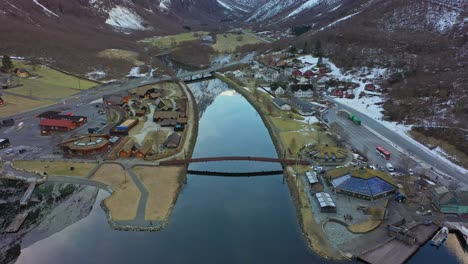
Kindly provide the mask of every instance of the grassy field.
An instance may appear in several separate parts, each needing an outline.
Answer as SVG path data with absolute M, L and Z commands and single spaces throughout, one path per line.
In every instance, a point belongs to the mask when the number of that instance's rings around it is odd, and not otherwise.
M 109 185 L 113 191 L 112 195 L 105 200 L 104 203 L 109 210 L 112 220 L 131 220 L 135 218 L 141 194 L 137 187 L 126 171 L 119 165 L 115 164 L 103 164 L 90 179 Z
M 97 164 L 95 163 L 84 163 L 61 161 L 39 161 L 21 160 L 17 160 L 13 162 L 13 167 L 17 168 L 32 172 L 39 172 L 42 176 L 45 171 L 49 176 L 67 176 L 82 177 L 86 177 Z M 73 166 L 73 170 L 69 169 Z
M 23 68 L 27 69 L 32 76 L 27 78 L 21 78 L 15 77 L 15 80 L 23 86 L 8 89 L 8 92 L 18 95 L 29 96 L 41 99 L 53 100 L 63 98 L 77 93 L 81 90 L 91 89 L 99 84 L 91 81 L 68 75 L 41 65 L 33 66 L 21 61 L 14 61 L 14 67 Z
M 388 205 L 388 200 L 387 200 L 383 202 L 382 203 L 381 207 L 373 207 L 368 209 L 370 215 L 368 220 L 363 222 L 347 226 L 348 230 L 354 233 L 367 233 L 377 228 L 381 223 L 384 217 L 385 212 L 384 208 Z
M 128 61 L 132 63 L 137 66 L 142 65 L 145 63 L 141 61 L 138 58 L 138 53 L 132 51 L 116 49 L 107 49 L 102 51 L 97 54 L 97 57 L 101 58 L 116 59 L 120 59 Z
M 190 32 L 178 34 L 177 35 L 161 36 L 153 37 L 144 39 L 139 41 L 141 43 L 150 45 L 157 48 L 164 49 L 168 49 L 175 48 L 185 42 L 197 40 L 199 39 L 201 35 L 205 35 L 209 34 L 209 32 L 199 31 L 195 32 Z
M 255 37 L 251 35 L 245 34 L 237 34 L 227 33 L 225 34 L 218 34 L 216 37 L 216 42 L 213 46 L 214 50 L 220 53 L 233 52 L 234 52 L 237 47 L 239 47 L 250 44 L 255 44 L 260 43 L 260 40 L 259 40 Z
M 160 167 L 141 166 L 133 168 L 134 170 L 142 182 L 149 193 L 148 201 L 146 205 L 146 209 L 145 220 L 164 220 L 168 218 L 171 210 L 177 198 L 179 189 L 181 185 L 184 169 L 183 167 Z
M 15 95 L 3 94 L 2 97 L 5 101 L 5 105 L 0 108 L 0 117 L 4 117 L 9 116 L 23 112 L 29 110 L 53 104 L 53 101 L 49 100 L 33 100 L 18 96 Z

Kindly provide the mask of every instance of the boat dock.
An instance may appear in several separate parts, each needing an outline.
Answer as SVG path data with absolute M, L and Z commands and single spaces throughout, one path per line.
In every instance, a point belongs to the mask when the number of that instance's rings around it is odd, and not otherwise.
M 439 228 L 438 226 L 433 224 L 429 225 L 420 224 L 408 229 L 415 241 L 413 244 L 407 242 L 409 241 L 400 240 L 395 237 L 386 243 L 370 251 L 364 253 L 359 256 L 358 255 L 358 259 L 366 263 L 375 264 L 401 264 L 407 261 L 411 256 L 415 254 L 420 247 L 424 246 L 427 241 L 429 241 Z
M 22 197 L 20 201 L 20 206 L 24 206 L 28 205 L 30 199 L 35 188 L 37 183 L 36 181 L 31 181 L 26 191 Z
M 10 233 L 16 233 L 19 229 L 26 219 L 28 215 L 28 212 L 24 213 L 23 213 L 16 215 L 15 219 L 12 222 L 5 230 L 5 232 Z

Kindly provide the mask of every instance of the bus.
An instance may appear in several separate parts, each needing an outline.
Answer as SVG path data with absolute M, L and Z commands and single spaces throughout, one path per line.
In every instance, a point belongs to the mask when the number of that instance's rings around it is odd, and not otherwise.
M 391 159 L 390 158 L 390 152 L 386 150 L 383 147 L 379 146 L 376 149 L 377 154 L 378 154 L 387 160 Z

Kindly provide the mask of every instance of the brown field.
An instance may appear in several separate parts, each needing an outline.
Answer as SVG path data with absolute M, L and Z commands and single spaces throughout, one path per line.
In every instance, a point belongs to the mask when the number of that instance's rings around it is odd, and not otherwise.
M 145 220 L 164 220 L 168 218 L 171 210 L 177 198 L 179 189 L 180 189 L 184 170 L 184 167 L 161 167 L 139 166 L 134 168 L 134 170 L 142 182 L 149 193 L 148 201 L 146 207 L 146 211 Z
M 145 63 L 141 61 L 138 58 L 138 53 L 132 51 L 116 49 L 107 49 L 98 53 L 97 57 L 99 58 L 116 59 L 125 60 L 137 66 L 142 65 Z
M 109 185 L 113 191 L 112 195 L 105 200 L 104 203 L 109 210 L 112 220 L 133 220 L 136 216 L 137 210 L 141 195 L 140 192 L 129 175 L 120 165 L 114 164 L 103 164 L 90 179 Z
M 44 161 L 36 160 L 38 161 L 26 160 L 17 160 L 13 162 L 13 167 L 21 169 L 31 172 L 39 172 L 42 176 L 44 172 L 49 176 L 65 176 L 82 177 L 86 177 L 97 164 L 95 163 L 84 163 L 61 161 Z M 73 166 L 73 170 L 69 169 Z

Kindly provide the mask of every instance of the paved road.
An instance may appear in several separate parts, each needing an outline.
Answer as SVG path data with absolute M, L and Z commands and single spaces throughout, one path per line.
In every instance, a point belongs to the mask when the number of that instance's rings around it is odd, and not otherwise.
M 441 161 L 436 155 L 428 152 L 427 148 L 408 139 L 402 136 L 396 132 L 389 129 L 376 120 L 358 111 L 338 102 L 335 102 L 337 106 L 326 114 L 330 123 L 334 120 L 339 120 L 339 117 L 336 117 L 336 111 L 342 109 L 355 113 L 359 116 L 362 121 L 364 128 L 361 128 L 352 130 L 349 125 L 345 126 L 348 128 L 351 135 L 357 139 L 353 141 L 358 145 L 363 143 L 358 139 L 363 138 L 367 140 L 371 137 L 369 133 L 373 134 L 374 139 L 366 143 L 368 144 L 374 144 L 376 138 L 374 131 L 382 137 L 379 145 L 382 145 L 385 149 L 386 145 L 394 157 L 396 155 L 400 156 L 400 160 L 396 164 L 401 165 L 402 161 L 401 158 L 410 158 L 417 162 L 422 168 L 427 169 L 433 168 L 434 171 L 456 179 L 464 183 L 468 183 L 468 175 L 459 170 L 451 163 Z M 367 147 L 373 151 L 376 147 L 375 145 L 371 145 Z M 391 142 L 392 146 L 386 142 Z

